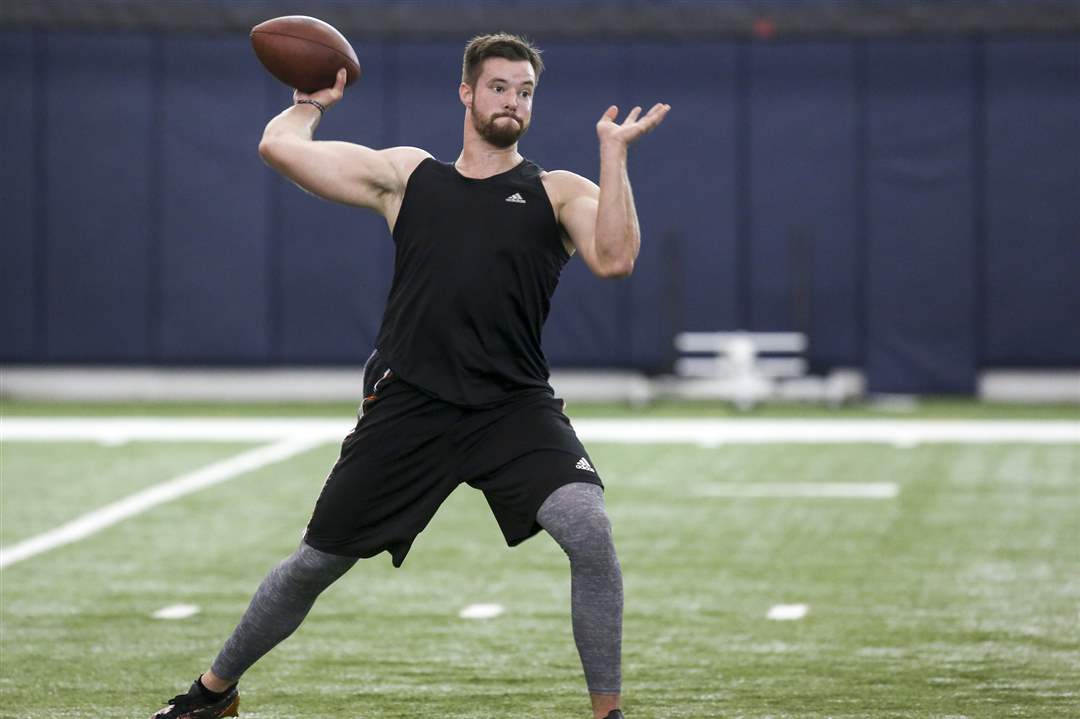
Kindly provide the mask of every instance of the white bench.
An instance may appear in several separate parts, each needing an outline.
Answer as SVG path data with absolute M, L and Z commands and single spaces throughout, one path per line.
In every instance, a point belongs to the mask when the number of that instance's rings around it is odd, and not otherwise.
M 808 376 L 808 364 L 803 355 L 808 347 L 807 336 L 796 332 L 683 332 L 675 337 L 676 349 L 691 356 L 680 357 L 675 364 L 676 376 L 658 382 L 659 394 L 690 399 L 722 399 L 734 402 L 741 409 L 748 409 L 763 401 L 822 402 L 835 406 L 863 395 L 865 390 L 863 375 L 859 370 L 836 368 L 826 376 Z
M 679 357 L 675 364 L 675 371 L 680 380 L 675 386 L 678 394 L 685 397 L 729 399 L 744 410 L 757 403 L 777 397 L 778 381 L 805 377 L 808 363 L 802 356 L 808 345 L 806 335 L 795 332 L 683 332 L 675 336 L 675 347 L 679 352 L 702 356 Z

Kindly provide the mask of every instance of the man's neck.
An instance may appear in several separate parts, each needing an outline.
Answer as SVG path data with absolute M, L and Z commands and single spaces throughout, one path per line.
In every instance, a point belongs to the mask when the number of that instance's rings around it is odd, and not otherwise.
M 466 137 L 462 151 L 454 164 L 459 173 L 470 178 L 481 179 L 493 176 L 507 171 L 517 166 L 524 158 L 517 152 L 517 143 L 507 148 L 497 148 L 478 138 L 470 138 Z

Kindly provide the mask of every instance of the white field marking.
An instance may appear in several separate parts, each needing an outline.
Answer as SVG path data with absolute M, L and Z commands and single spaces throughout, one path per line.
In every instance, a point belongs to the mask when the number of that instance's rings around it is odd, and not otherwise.
M 697 496 L 727 498 L 811 498 L 892 499 L 899 495 L 899 486 L 894 483 L 738 483 L 733 482 L 703 487 L 696 492 Z
M 197 605 L 185 604 L 177 604 L 164 607 L 154 612 L 151 616 L 157 619 L 165 619 L 172 620 L 188 618 L 198 613 L 200 609 Z
M 90 441 L 116 443 L 128 441 L 275 442 L 290 439 L 307 439 L 323 441 L 340 440 L 347 434 L 356 420 L 302 418 L 288 419 L 266 418 L 223 418 L 107 417 L 81 418 L 73 417 L 37 418 L 18 418 L 2 417 L 0 421 L 0 441 Z
M 577 420 L 572 423 L 583 441 L 638 444 L 689 442 L 700 444 L 845 443 L 927 443 L 931 442 L 976 443 L 1020 442 L 1029 443 L 1080 443 L 1080 421 L 919 420 L 875 420 L 794 419 L 790 420 L 626 419 L 622 420 Z
M 459 617 L 466 619 L 485 619 L 497 617 L 504 613 L 505 610 L 503 606 L 498 604 L 472 604 L 462 609 L 459 613 Z
M 572 422 L 582 441 L 637 444 L 695 443 L 700 445 L 798 443 L 877 443 L 906 445 L 928 443 L 998 443 L 1003 442 L 1080 444 L 1080 421 L 1056 420 L 933 420 L 887 419 L 841 420 L 826 419 L 627 419 L 580 419 Z M 304 438 L 339 442 L 352 427 L 352 420 L 321 418 L 248 418 L 232 419 L 214 418 L 112 417 L 86 418 L 0 418 L 0 441 L 211 441 L 273 441 Z
M 229 480 L 238 476 L 284 460 L 324 443 L 321 438 L 304 437 L 299 439 L 291 439 L 256 448 L 206 466 L 200 469 L 153 486 L 86 514 L 57 528 L 18 543 L 12 546 L 0 548 L 0 568 L 6 567 L 57 547 L 83 539 L 125 519 L 141 513 L 153 507 L 173 500 L 185 495 Z
M 767 618 L 771 620 L 784 621 L 797 620 L 805 617 L 808 611 L 808 606 L 804 604 L 795 604 L 791 605 L 776 605 L 770 608 L 767 614 Z

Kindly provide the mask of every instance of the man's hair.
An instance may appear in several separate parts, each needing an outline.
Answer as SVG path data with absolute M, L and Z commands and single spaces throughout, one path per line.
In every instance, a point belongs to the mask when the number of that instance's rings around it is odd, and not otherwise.
M 465 49 L 462 70 L 462 82 L 474 87 L 482 69 L 483 62 L 490 57 L 498 57 L 516 61 L 521 60 L 531 62 L 538 81 L 544 67 L 539 50 L 527 38 L 503 32 L 477 36 L 470 40 Z

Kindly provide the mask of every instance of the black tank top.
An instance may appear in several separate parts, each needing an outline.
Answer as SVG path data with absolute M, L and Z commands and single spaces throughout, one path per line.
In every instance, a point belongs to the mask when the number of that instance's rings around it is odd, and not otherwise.
M 393 234 L 396 247 L 394 277 L 377 342 L 378 353 L 401 379 L 442 400 L 466 406 L 492 406 L 531 392 L 551 392 L 547 362 L 541 348 L 541 333 L 562 268 L 570 257 L 562 244 L 560 229 L 540 177 L 542 169 L 526 159 L 509 171 L 482 180 L 463 177 L 453 165 L 425 158 L 409 178 Z

